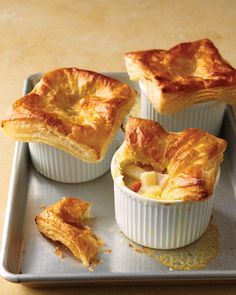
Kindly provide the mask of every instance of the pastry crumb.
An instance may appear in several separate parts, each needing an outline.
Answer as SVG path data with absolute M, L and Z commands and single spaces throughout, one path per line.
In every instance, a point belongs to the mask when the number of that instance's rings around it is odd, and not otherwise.
M 92 260 L 90 265 L 88 269 L 91 273 L 92 272 L 95 270 L 93 269 L 97 267 L 96 266 L 103 263 L 103 260 L 101 259 L 97 259 L 99 258 L 94 257 Z
M 56 247 L 55 249 L 55 253 L 59 258 L 63 259 L 64 257 L 64 255 L 62 249 L 60 247 Z
M 108 253 L 108 254 L 112 253 L 112 249 L 105 249 L 104 248 L 103 253 Z

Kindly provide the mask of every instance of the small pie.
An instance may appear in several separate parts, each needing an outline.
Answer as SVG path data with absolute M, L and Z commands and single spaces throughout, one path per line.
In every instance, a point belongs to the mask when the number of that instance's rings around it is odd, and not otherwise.
M 220 164 L 223 160 L 223 154 L 226 148 L 226 141 L 222 139 L 196 128 L 190 128 L 177 133 L 169 132 L 164 129 L 159 123 L 149 120 L 130 117 L 126 126 L 126 138 L 116 157 L 115 169 L 112 171 L 113 177 L 119 179 L 121 175 L 125 184 L 125 175 L 134 180 L 131 186 L 135 192 L 142 191 L 141 184 L 134 182 L 140 178 L 142 183 L 147 186 L 151 184 L 153 189 L 159 194 L 157 198 L 167 200 L 199 201 L 210 197 L 213 193 L 219 171 Z M 160 182 L 160 188 L 155 182 L 155 178 L 158 177 Z M 145 187 L 146 193 L 150 192 L 150 188 Z M 155 177 L 154 173 L 158 174 Z
M 80 199 L 67 197 L 45 209 L 43 212 L 36 216 L 35 221 L 40 232 L 51 240 L 60 242 L 66 246 L 73 254 L 77 259 L 81 260 L 84 266 L 89 266 L 100 251 L 103 244 L 103 241 L 96 236 L 89 227 L 83 224 L 83 220 L 90 217 L 89 211 L 90 213 L 91 204 Z
M 127 85 L 119 81 L 94 72 L 75 68 L 61 68 L 45 74 L 30 93 L 18 99 L 12 106 L 1 122 L 4 133 L 19 141 L 32 142 L 41 142 L 58 148 L 86 162 L 94 163 L 102 160 L 113 138 L 123 121 L 125 117 L 130 111 L 135 102 L 136 91 L 131 88 Z
M 193 104 L 205 102 L 216 99 L 223 101 L 229 104 L 236 104 L 236 70 L 227 62 L 222 58 L 218 50 L 210 40 L 206 39 L 202 39 L 194 42 L 181 43 L 168 50 L 153 50 L 139 51 L 126 53 L 125 58 L 126 67 L 131 80 L 138 80 L 146 90 L 146 93 L 156 111 L 162 114 L 172 114 L 182 110 Z

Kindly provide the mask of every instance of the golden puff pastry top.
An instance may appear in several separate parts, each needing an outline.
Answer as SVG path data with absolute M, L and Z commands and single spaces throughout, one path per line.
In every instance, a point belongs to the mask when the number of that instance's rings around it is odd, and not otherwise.
M 1 122 L 2 129 L 8 135 L 19 141 L 34 142 L 42 142 L 63 150 L 74 156 L 79 158 L 84 161 L 94 163 L 102 160 L 108 147 L 126 115 L 128 114 L 135 102 L 136 92 L 127 85 L 109 77 L 91 71 L 75 68 L 61 68 L 45 74 L 30 93 L 18 99 L 12 106 Z
M 153 50 L 139 51 L 126 53 L 125 58 L 126 67 L 130 77 L 133 80 L 139 80 L 142 85 L 146 88 L 147 94 L 154 107 L 159 113 L 170 114 L 177 112 L 195 103 L 204 102 L 214 99 L 218 99 L 230 104 L 236 104 L 236 70 L 227 62 L 222 58 L 219 52 L 212 42 L 208 39 L 204 39 L 192 42 L 181 43 L 168 50 Z
M 125 166 L 131 164 L 142 165 L 151 165 L 154 170 L 160 173 L 167 173 L 169 178 L 159 198 L 168 200 L 199 201 L 211 196 L 213 193 L 217 175 L 219 171 L 219 166 L 223 159 L 223 154 L 226 148 L 226 141 L 201 130 L 194 128 L 190 128 L 177 133 L 169 132 L 164 129 L 159 123 L 149 120 L 130 117 L 126 126 L 126 135 L 124 143 L 118 153 L 113 173 L 113 177 L 119 179 Z

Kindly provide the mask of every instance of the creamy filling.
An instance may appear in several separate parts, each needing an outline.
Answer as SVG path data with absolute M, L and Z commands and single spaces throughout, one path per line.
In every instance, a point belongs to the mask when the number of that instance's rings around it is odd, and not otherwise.
M 137 165 L 131 164 L 133 165 L 127 165 L 123 170 L 124 178 L 124 182 L 127 187 L 133 191 L 140 194 L 141 195 L 148 198 L 161 198 L 161 195 L 163 190 L 167 183 L 169 178 L 168 174 L 160 173 L 156 171 L 148 169 L 148 170 Z

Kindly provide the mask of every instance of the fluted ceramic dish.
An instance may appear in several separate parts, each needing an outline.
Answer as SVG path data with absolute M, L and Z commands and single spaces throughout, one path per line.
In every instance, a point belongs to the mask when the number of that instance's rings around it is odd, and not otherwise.
M 29 143 L 29 149 L 32 163 L 37 171 L 50 179 L 66 183 L 80 183 L 93 180 L 97 178 L 107 172 L 110 168 L 110 163 L 115 151 L 119 146 L 119 140 L 114 139 L 110 145 L 102 161 L 97 163 L 87 163 L 63 151 L 43 143 Z
M 205 200 L 199 201 L 191 201 L 155 199 L 145 197 L 133 191 L 126 187 L 122 179 L 122 175 L 116 173 L 119 169 L 118 156 L 122 148 L 121 146 L 116 152 L 113 157 L 111 165 L 111 171 L 114 183 L 115 213 L 116 220 L 122 231 L 125 235 L 135 242 L 143 246 L 158 249 L 173 249 L 182 247 L 191 244 L 203 235 L 209 224 L 211 216 L 214 197 L 214 193 Z M 218 173 L 215 185 L 216 186 L 219 179 L 219 173 Z

